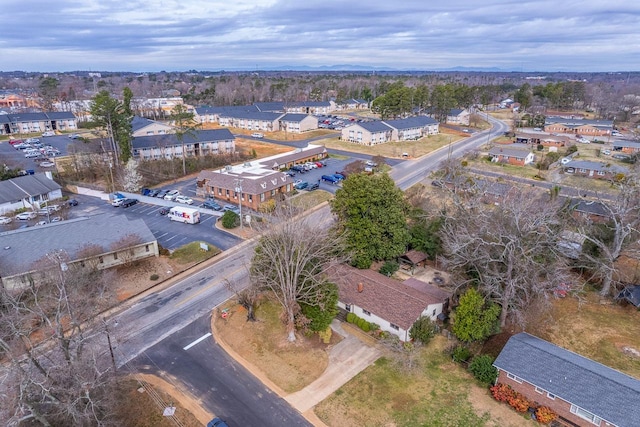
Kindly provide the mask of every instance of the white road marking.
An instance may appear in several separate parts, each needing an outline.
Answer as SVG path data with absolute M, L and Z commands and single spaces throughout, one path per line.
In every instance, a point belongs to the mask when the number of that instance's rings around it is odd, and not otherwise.
M 183 348 L 184 351 L 188 350 L 192 347 L 204 340 L 210 336 L 211 336 L 211 333 L 208 333 L 197 339 Z

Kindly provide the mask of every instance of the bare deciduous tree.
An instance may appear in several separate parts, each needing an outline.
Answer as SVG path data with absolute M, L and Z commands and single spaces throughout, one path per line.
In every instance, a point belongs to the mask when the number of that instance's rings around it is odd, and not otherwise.
M 326 272 L 342 261 L 341 256 L 344 246 L 342 238 L 328 233 L 327 218 L 318 218 L 314 215 L 292 219 L 297 211 L 287 203 L 278 207 L 269 218 L 269 224 L 255 250 L 250 269 L 251 284 L 261 290 L 270 290 L 284 310 L 283 317 L 290 343 L 295 341 L 295 319 L 300 309 L 299 302 L 311 305 L 316 305 L 321 288 L 326 282 Z
M 499 206 L 480 206 L 480 195 L 472 193 L 467 199 L 459 200 L 442 226 L 442 236 L 448 267 L 462 280 L 462 284 L 476 282 L 481 293 L 501 305 L 500 325 L 505 327 L 508 315 L 513 315 L 516 321 L 523 324 L 525 320 L 524 310 L 533 300 L 546 297 L 548 292 L 564 280 L 564 258 L 557 253 L 557 244 L 562 228 L 557 215 L 557 207 L 550 203 L 547 196 L 540 196 L 532 191 L 523 191 L 504 199 Z

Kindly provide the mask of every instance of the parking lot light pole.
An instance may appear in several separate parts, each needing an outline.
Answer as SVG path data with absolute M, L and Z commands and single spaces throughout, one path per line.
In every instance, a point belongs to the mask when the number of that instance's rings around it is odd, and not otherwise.
M 238 195 L 239 205 L 240 226 L 241 232 L 243 228 L 242 207 L 242 179 L 236 179 L 235 182 L 235 190 Z

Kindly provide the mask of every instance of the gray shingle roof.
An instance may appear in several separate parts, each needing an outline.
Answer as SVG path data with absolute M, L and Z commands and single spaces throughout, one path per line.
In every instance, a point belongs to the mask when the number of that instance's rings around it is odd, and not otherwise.
M 611 213 L 603 203 L 595 201 L 578 199 L 571 199 L 569 203 L 569 209 L 574 210 L 579 212 L 602 216 L 603 217 L 608 217 Z
M 255 108 L 259 111 L 264 112 L 284 112 L 285 107 L 284 109 L 285 103 L 283 102 L 258 102 L 253 104 Z
M 574 119 L 551 116 L 545 119 L 545 125 L 556 124 L 561 124 L 565 125 L 569 127 L 578 127 L 586 125 L 589 125 L 597 127 L 613 127 L 613 121 L 605 120 Z
M 426 116 L 415 116 L 397 120 L 386 120 L 383 122 L 392 127 L 399 130 L 417 128 L 422 128 L 429 125 L 438 124 L 436 120 Z
M 162 134 L 160 135 L 151 135 L 132 138 L 132 147 L 136 149 L 176 146 L 182 145 L 175 134 Z M 183 141 L 185 144 L 189 144 L 197 142 L 211 142 L 231 140 L 235 140 L 235 138 L 229 129 L 223 128 L 224 129 L 204 130 L 196 131 L 196 138 L 186 133 L 183 137 Z
M 623 140 L 619 140 L 617 141 L 613 141 L 612 145 L 613 145 L 614 149 L 615 147 L 619 147 L 634 148 L 640 150 L 640 142 Z
M 531 150 L 526 148 L 521 148 L 509 146 L 493 146 L 489 151 L 489 155 L 497 156 L 501 155 L 511 157 L 525 159 L 531 152 Z
M 296 113 L 288 113 L 286 114 L 280 118 L 281 121 L 288 122 L 300 122 L 306 118 L 310 116 L 306 114 Z
M 363 122 L 351 125 L 347 127 L 355 126 L 359 126 L 368 131 L 372 133 L 384 132 L 388 132 L 392 130 L 390 126 L 381 121 L 370 121 L 368 122 Z
M 226 117 L 240 119 L 258 120 L 265 121 L 274 121 L 283 116 L 283 113 L 277 112 L 269 112 L 249 111 L 238 110 L 234 111 L 227 111 L 219 115 L 222 117 Z
M 142 219 L 129 220 L 124 214 L 117 215 L 103 214 L 90 217 L 83 217 L 35 227 L 4 232 L 0 233 L 0 258 L 0 264 L 3 268 L 3 274 L 9 276 L 32 271 L 33 263 L 43 258 L 46 254 L 61 250 L 67 253 L 72 260 L 78 259 L 76 255 L 87 243 L 101 246 L 105 252 L 111 252 L 111 245 L 126 236 L 132 234 L 139 236 L 142 242 L 152 242 L 157 240 Z
M 616 165 L 590 161 L 577 161 L 573 160 L 562 166 L 566 169 L 567 168 L 584 169 L 588 170 L 601 171 L 613 173 L 624 173 L 628 171 L 624 168 Z
M 131 123 L 133 133 L 147 126 L 151 125 L 155 123 L 153 120 L 148 119 L 138 116 L 134 116 Z
M 547 391 L 594 414 L 603 419 L 620 427 L 636 426 L 640 417 L 640 381 L 613 369 L 526 333 L 520 333 L 511 337 L 494 363 L 495 366 Z
M 197 114 L 202 115 L 209 114 L 228 115 L 233 114 L 238 111 L 252 111 L 256 112 L 260 111 L 254 106 L 251 105 L 247 106 L 216 106 L 198 107 L 195 109 Z
M 49 119 L 54 120 L 73 119 L 76 117 L 75 116 L 72 112 L 68 111 L 62 111 L 60 112 L 48 112 L 44 113 L 48 116 Z
M 0 203 L 16 202 L 26 197 L 30 196 L 46 194 L 52 191 L 58 190 L 62 187 L 54 181 L 46 177 L 45 173 L 39 173 L 34 175 L 28 175 L 3 181 L 0 181 Z

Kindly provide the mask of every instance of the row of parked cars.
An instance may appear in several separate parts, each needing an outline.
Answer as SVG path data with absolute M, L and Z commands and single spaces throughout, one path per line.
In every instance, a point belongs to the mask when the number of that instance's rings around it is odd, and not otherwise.
M 321 168 L 326 166 L 326 161 L 318 161 L 316 162 L 305 162 L 307 163 L 292 166 L 289 170 L 284 173 L 292 177 L 298 173 L 303 174 L 314 169 Z
M 23 152 L 26 158 L 37 159 L 47 159 L 48 157 L 52 157 L 60 155 L 60 151 L 54 147 L 48 144 L 42 144 L 38 138 L 29 138 L 25 140 L 10 140 L 9 143 L 12 147 Z
M 194 203 L 193 199 L 181 194 L 178 190 L 167 190 L 151 189 L 143 188 L 141 192 L 142 196 L 161 198 L 165 200 L 173 201 L 190 205 Z
M 57 204 L 53 204 L 42 208 L 36 211 L 28 211 L 17 214 L 14 218 L 18 221 L 29 221 L 35 219 L 39 216 L 48 218 L 39 221 L 34 225 L 43 225 L 49 223 L 53 223 L 61 221 L 62 217 L 56 215 L 51 216 L 62 209 L 63 206 Z M 4 216 L 0 216 L 0 225 L 5 225 L 9 224 L 14 220 L 10 217 Z M 70 207 L 79 205 L 76 199 L 70 199 L 63 205 Z M 23 227 L 27 227 L 25 224 Z

